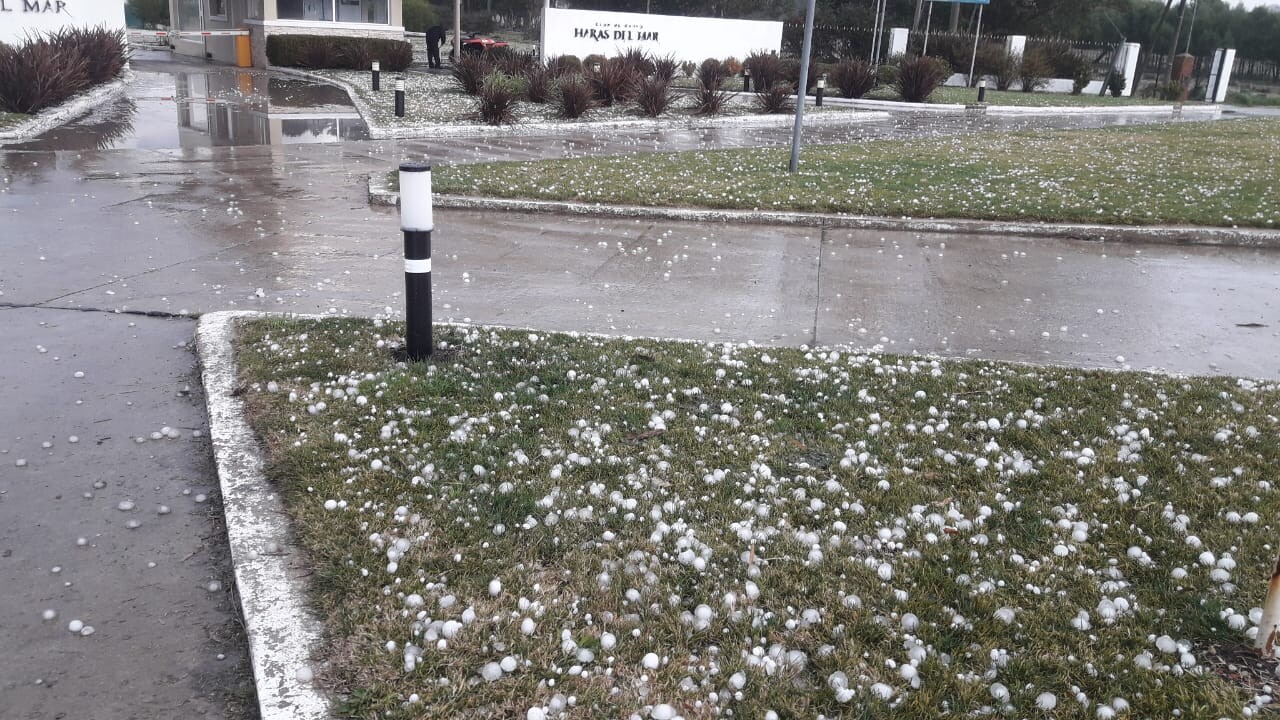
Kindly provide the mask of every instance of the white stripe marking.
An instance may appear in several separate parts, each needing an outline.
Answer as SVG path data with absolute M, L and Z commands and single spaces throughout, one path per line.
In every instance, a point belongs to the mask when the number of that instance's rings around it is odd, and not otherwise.
M 405 272 L 414 274 L 431 272 L 431 258 L 420 260 L 413 260 L 407 259 L 404 261 L 405 265 Z

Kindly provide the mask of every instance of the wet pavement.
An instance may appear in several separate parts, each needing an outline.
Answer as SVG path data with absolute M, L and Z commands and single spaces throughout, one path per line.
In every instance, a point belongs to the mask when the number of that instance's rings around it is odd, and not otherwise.
M 365 315 L 401 312 L 403 278 L 397 215 L 367 204 L 365 178 L 408 156 L 448 162 L 786 143 L 786 129 L 584 133 L 552 138 L 493 136 L 440 141 L 289 143 L 283 141 L 220 145 L 215 132 L 182 127 L 180 102 L 162 94 L 176 76 L 239 72 L 177 63 L 166 81 L 145 78 L 139 62 L 132 127 L 104 144 L 93 128 L 119 121 L 111 109 L 26 145 L 0 147 L 0 324 L 7 340 L 0 354 L 0 586 L 17 589 L 0 595 L 0 690 L 6 718 L 234 717 L 254 712 L 243 674 L 245 650 L 226 582 L 211 593 L 208 583 L 226 578 L 225 547 L 190 340 L 194 315 L 216 309 L 244 309 Z M 956 356 L 1280 378 L 1280 251 L 604 219 L 440 210 L 434 244 L 436 318 L 552 329 L 788 344 L 836 343 Z M 991 118 L 898 118 L 888 122 L 811 132 L 812 141 L 991 129 Z M 220 90 L 209 96 L 216 99 L 293 97 L 299 107 L 321 94 L 253 73 L 251 87 Z M 75 618 L 95 627 L 91 636 L 72 636 L 66 625 Z M 998 125 L 1044 127 L 1049 119 L 999 120 Z

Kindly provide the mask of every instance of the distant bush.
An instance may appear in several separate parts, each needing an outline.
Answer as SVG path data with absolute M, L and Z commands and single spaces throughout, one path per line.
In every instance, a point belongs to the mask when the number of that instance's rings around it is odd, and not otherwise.
M 1093 80 L 1093 69 L 1091 64 L 1087 59 L 1076 56 L 1077 61 L 1070 75 L 1072 82 L 1072 95 L 1081 95 L 1086 87 Z
M 491 125 L 511 124 L 517 119 L 516 111 L 517 103 L 525 91 L 521 80 L 501 72 L 493 72 L 484 81 L 478 97 L 477 114 L 482 121 Z
M 1039 50 L 1030 50 L 1024 54 L 1019 65 L 1018 75 L 1021 85 L 1021 91 L 1025 93 L 1031 93 L 1046 86 L 1053 69 L 1044 53 Z
M 605 59 L 604 55 L 596 54 L 591 54 L 582 59 L 583 72 L 592 70 L 597 65 L 602 64 Z
M 1054 78 L 1072 78 L 1077 67 L 1077 63 L 1084 58 L 1076 54 L 1070 42 L 1065 40 L 1056 40 L 1052 41 L 1034 41 L 1028 44 L 1027 54 L 1036 53 L 1043 60 L 1047 67 L 1046 77 Z
M 904 61 L 898 69 L 898 75 L 894 86 L 901 98 L 908 102 L 924 102 L 945 80 L 951 69 L 950 63 L 935 58 L 923 57 Z
M 1107 90 L 1112 96 L 1117 98 L 1122 97 L 1126 89 L 1127 83 L 1123 73 L 1113 69 L 1107 74 L 1106 83 Z
M 89 29 L 67 29 L 40 36 L 33 36 L 17 46 L 0 43 L 0 111 L 30 114 L 62 103 L 98 84 L 112 80 L 120 73 L 129 57 L 123 30 Z
M 764 114 L 781 114 L 795 111 L 795 106 L 792 100 L 795 90 L 794 86 L 784 81 L 778 81 L 764 90 L 755 92 L 755 102 L 757 111 Z
M 838 64 L 833 71 L 831 78 L 835 86 L 844 98 L 849 99 L 861 98 L 875 86 L 876 76 L 870 65 L 862 60 L 847 60 Z
M 727 71 L 719 60 L 712 58 L 708 58 L 700 64 L 697 73 L 697 77 L 700 85 L 704 88 L 718 90 L 728 75 Z
M 484 83 L 485 79 L 490 73 L 492 69 L 486 58 L 481 55 L 464 54 L 451 65 L 450 73 L 454 82 L 463 93 L 469 95 L 479 95 Z
M 741 73 L 745 66 L 743 62 L 741 62 L 734 57 L 730 56 L 722 61 L 722 64 L 729 77 L 736 76 Z
M 372 60 L 378 60 L 383 71 L 398 72 L 407 69 L 413 60 L 412 46 L 407 42 L 387 39 L 309 35 L 276 34 L 267 36 L 267 58 L 272 65 L 313 69 L 334 69 L 369 70 Z
M 673 100 L 670 81 L 655 77 L 653 78 L 646 78 L 639 83 L 636 93 L 636 101 L 640 110 L 645 116 L 653 118 L 661 115 L 668 110 Z
M 550 57 L 547 62 L 546 68 L 549 74 L 554 78 L 558 78 L 568 74 L 581 74 L 583 70 L 583 62 L 577 56 L 571 55 Z
M 556 83 L 551 102 L 556 111 L 557 116 L 563 119 L 578 119 L 595 107 L 595 98 L 593 89 L 587 80 L 581 75 L 570 74 L 561 77 Z
M 691 61 L 685 61 L 680 64 L 680 71 L 688 78 L 693 78 L 698 69 L 698 65 Z
M 408 32 L 424 33 L 430 28 L 441 23 L 434 7 L 426 0 L 403 0 L 402 11 L 403 25 Z
M 995 81 L 997 90 L 1003 91 L 1007 91 L 1012 87 L 1014 82 L 1017 81 L 1020 62 L 1020 57 L 1006 54 L 1004 54 L 1001 61 L 992 68 L 991 73 Z
M 536 52 L 523 52 L 512 50 L 508 48 L 494 48 L 482 54 L 493 68 L 511 77 L 518 77 L 523 75 L 536 65 L 540 65 Z
M 877 83 L 882 86 L 896 86 L 899 78 L 901 65 L 906 60 L 902 56 L 898 56 L 881 65 L 877 69 Z

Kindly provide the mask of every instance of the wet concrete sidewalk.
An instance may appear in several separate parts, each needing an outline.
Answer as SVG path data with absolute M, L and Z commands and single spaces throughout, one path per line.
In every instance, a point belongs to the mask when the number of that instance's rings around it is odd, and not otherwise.
M 8 342 L 0 353 L 0 534 L 0 585 L 18 590 L 0 594 L 0 690 L 6 718 L 236 717 L 256 713 L 223 554 L 225 550 L 190 340 L 194 315 L 220 308 L 369 315 L 402 312 L 401 243 L 395 211 L 367 206 L 364 179 L 407 157 L 449 162 L 785 143 L 787 132 L 731 129 L 570 135 L 552 138 L 493 137 L 403 142 L 286 143 L 282 132 L 245 147 L 219 147 L 215 132 L 185 126 L 176 145 L 142 122 L 109 142 L 134 149 L 98 151 L 92 121 L 82 131 L 0 149 L 0 325 Z M 435 239 L 436 315 L 442 319 L 568 330 L 788 344 L 836 343 L 967 357 L 1280 377 L 1280 252 L 880 232 L 862 232 L 440 211 Z M 889 123 L 821 130 L 812 141 L 989 130 L 965 120 L 897 119 Z M 135 106 L 178 114 L 177 101 L 158 98 Z M 74 636 L 66 628 L 73 618 L 95 626 L 93 636 Z M 56 621 L 42 621 L 45 608 L 59 612 Z M 179 435 L 151 440 L 167 426 Z

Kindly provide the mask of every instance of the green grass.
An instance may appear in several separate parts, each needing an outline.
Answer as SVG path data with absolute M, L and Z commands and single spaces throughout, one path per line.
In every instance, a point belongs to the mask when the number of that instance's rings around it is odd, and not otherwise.
M 19 113 L 8 113 L 0 111 L 0 130 L 17 124 L 29 118 L 31 116 Z
M 1026 93 L 1018 91 L 1001 91 L 988 88 L 986 96 L 987 105 L 1046 107 L 1087 107 L 1143 105 L 1169 105 L 1173 103 L 1152 98 L 1134 97 L 1126 97 L 1116 98 L 1108 95 L 1100 97 L 1095 94 L 1072 95 L 1065 93 L 1050 93 L 1046 92 Z M 943 87 L 936 90 L 929 98 L 930 103 L 968 104 L 977 102 L 977 90 L 957 87 Z
M 1275 557 L 1280 389 L 1277 384 L 807 350 L 617 340 L 487 329 L 438 328 L 437 339 L 448 352 L 432 364 L 399 364 L 390 356 L 403 327 L 383 322 L 262 320 L 243 326 L 239 348 L 245 402 L 268 452 L 270 480 L 281 493 L 312 566 L 313 602 L 327 623 L 321 680 L 340 694 L 343 716 L 370 718 L 525 718 L 527 709 L 575 699 L 574 718 L 650 717 L 650 706 L 666 702 L 686 718 L 841 717 L 1088 717 L 1122 697 L 1131 717 L 1238 718 L 1255 693 L 1223 680 L 1213 658 L 1246 644 L 1249 609 L 1260 605 Z M 515 669 L 484 682 L 481 669 L 510 657 Z M 1057 697 L 1056 712 L 1036 711 L 1035 700 L 1046 691 Z M 1183 649 L 1164 653 L 1165 634 Z
M 782 148 L 669 153 L 447 166 L 435 173 L 436 190 L 451 194 L 599 203 L 946 218 L 1080 222 L 1133 225 L 1154 224 L 1273 227 L 1280 223 L 1280 120 L 1256 119 L 1240 121 L 1166 124 L 1079 131 L 997 133 L 805 147 L 799 174 L 785 173 L 789 151 Z
M 1227 96 L 1227 102 L 1232 105 L 1274 107 L 1280 106 L 1280 95 L 1242 91 L 1230 91 Z

